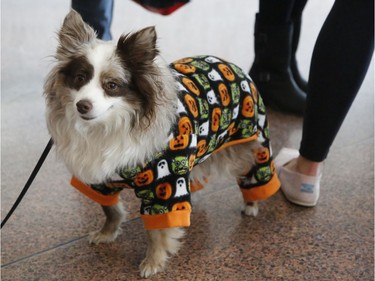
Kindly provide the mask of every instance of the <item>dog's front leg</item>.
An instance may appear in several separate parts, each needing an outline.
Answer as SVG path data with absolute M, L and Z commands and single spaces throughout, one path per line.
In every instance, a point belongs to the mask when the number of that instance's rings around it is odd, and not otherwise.
M 243 213 L 248 216 L 253 216 L 253 217 L 257 216 L 259 211 L 258 203 L 257 201 L 253 201 L 251 202 L 245 202 L 244 204 Z
M 181 246 L 182 242 L 178 241 L 184 236 L 184 230 L 181 228 L 170 228 L 168 229 L 152 230 L 148 230 L 148 246 L 146 256 L 142 262 L 140 266 L 141 276 L 146 278 L 163 270 L 167 261 L 169 256 L 176 254 Z
M 101 243 L 106 243 L 114 241 L 120 232 L 121 230 L 120 226 L 125 216 L 125 212 L 123 206 L 121 202 L 120 202 L 115 205 L 111 206 L 102 206 L 104 212 L 106 216 L 106 220 L 104 225 L 100 231 L 93 232 L 89 235 L 89 239 L 90 243 L 98 244 Z

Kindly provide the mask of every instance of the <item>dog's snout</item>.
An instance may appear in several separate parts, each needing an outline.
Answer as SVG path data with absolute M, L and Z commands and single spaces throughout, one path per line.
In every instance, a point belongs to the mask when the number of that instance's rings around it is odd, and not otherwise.
M 76 106 L 79 113 L 84 114 L 88 113 L 93 107 L 92 103 L 88 100 L 81 100 L 76 103 Z

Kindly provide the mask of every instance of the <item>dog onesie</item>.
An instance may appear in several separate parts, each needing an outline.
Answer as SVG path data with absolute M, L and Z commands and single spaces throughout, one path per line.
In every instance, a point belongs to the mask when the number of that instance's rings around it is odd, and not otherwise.
M 206 160 L 211 154 L 231 145 L 242 143 L 258 139 L 262 145 L 255 154 L 256 163 L 248 173 L 237 180 L 245 201 L 251 202 L 265 199 L 277 192 L 280 186 L 272 158 L 270 145 L 268 124 L 262 99 L 250 77 L 235 65 L 212 56 L 200 56 L 187 58 L 174 62 L 170 66 L 178 87 L 178 104 L 176 110 L 179 117 L 177 122 L 171 130 L 171 134 L 163 150 L 156 153 L 153 158 L 141 166 L 133 167 L 123 167 L 117 171 L 123 180 L 119 181 L 111 181 L 100 184 L 86 184 L 73 176 L 71 184 L 86 195 L 101 205 L 108 206 L 118 203 L 119 199 L 119 192 L 124 188 L 133 188 L 137 197 L 142 200 L 141 211 L 141 216 L 146 229 L 159 229 L 173 227 L 185 227 L 190 225 L 190 215 L 191 211 L 190 192 L 201 187 L 201 183 L 190 183 L 189 174 L 194 166 Z

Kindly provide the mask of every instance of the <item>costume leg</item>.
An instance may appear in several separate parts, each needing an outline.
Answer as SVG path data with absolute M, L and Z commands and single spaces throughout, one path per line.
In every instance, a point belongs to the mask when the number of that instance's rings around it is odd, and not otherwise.
M 238 183 L 241 189 L 245 202 L 250 203 L 250 208 L 252 203 L 253 202 L 266 199 L 276 193 L 280 187 L 280 182 L 276 173 L 272 156 L 272 150 L 270 144 L 268 122 L 265 113 L 265 108 L 261 97 L 257 93 L 253 95 L 256 99 L 258 114 L 257 126 L 258 130 L 258 140 L 260 144 L 259 148 L 254 152 L 255 160 L 255 164 L 248 174 L 238 179 Z

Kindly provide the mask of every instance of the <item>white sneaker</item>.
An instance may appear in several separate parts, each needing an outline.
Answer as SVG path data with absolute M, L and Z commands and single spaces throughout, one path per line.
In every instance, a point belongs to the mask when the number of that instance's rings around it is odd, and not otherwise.
M 292 169 L 293 167 L 293 162 L 299 155 L 298 150 L 286 148 L 283 148 L 275 159 L 275 164 L 278 175 L 281 182 L 281 189 L 288 200 L 293 203 L 303 206 L 308 207 L 312 207 L 316 205 L 318 201 L 320 193 L 320 184 L 321 174 L 318 176 L 309 176 L 296 172 Z

